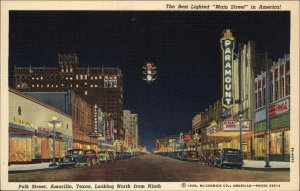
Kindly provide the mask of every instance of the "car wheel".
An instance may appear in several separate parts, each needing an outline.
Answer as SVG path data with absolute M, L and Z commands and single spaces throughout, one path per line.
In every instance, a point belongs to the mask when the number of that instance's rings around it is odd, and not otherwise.
M 89 167 L 91 166 L 91 162 L 90 159 L 87 159 L 86 166 Z
M 73 167 L 77 167 L 75 168 L 80 167 L 80 165 L 79 161 L 76 161 Z
M 96 165 L 97 163 L 95 159 L 93 157 L 92 161 L 92 165 Z

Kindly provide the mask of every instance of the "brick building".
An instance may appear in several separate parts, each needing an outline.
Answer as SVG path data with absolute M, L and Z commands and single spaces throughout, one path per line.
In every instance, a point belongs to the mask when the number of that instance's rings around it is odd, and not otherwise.
M 58 67 L 31 67 L 33 66 L 25 67 L 14 67 L 14 88 L 20 91 L 33 92 L 58 92 L 72 90 L 84 99 L 90 104 L 101 108 L 105 113 L 110 113 L 115 122 L 115 138 L 123 140 L 125 132 L 123 128 L 123 77 L 120 68 L 107 68 L 101 67 L 93 68 L 87 67 L 83 68 L 79 67 L 79 60 L 76 54 L 67 55 L 63 54 L 58 54 Z

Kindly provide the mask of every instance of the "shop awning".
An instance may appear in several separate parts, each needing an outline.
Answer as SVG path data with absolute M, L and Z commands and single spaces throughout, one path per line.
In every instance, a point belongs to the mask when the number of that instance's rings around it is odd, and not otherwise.
M 221 131 L 208 135 L 208 137 L 235 137 L 240 136 L 240 132 L 232 132 Z M 243 135 L 249 134 L 249 132 L 242 132 L 242 136 Z

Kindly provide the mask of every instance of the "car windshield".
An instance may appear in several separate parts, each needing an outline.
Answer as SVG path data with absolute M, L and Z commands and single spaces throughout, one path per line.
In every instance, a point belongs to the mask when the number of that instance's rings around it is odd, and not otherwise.
M 238 154 L 241 152 L 239 150 L 231 149 L 227 150 L 225 150 L 225 153 L 230 154 Z
M 78 155 L 79 151 L 80 150 L 68 150 L 67 152 L 66 150 L 66 155 Z

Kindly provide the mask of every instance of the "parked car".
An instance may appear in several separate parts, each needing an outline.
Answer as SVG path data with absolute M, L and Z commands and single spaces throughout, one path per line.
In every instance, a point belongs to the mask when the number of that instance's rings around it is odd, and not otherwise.
M 215 148 L 216 149 L 211 149 L 207 158 L 206 163 L 206 164 L 210 166 L 214 166 L 215 159 L 219 157 L 220 157 L 220 155 L 221 149 Z
M 199 161 L 198 152 L 196 151 L 184 151 L 182 154 L 182 156 L 183 160 L 194 161 Z
M 85 150 L 85 152 L 87 156 L 90 160 L 92 165 L 100 164 L 98 162 L 98 157 L 96 153 L 97 152 L 91 149 L 87 149 L 89 150 Z
M 58 167 L 69 167 L 67 166 L 74 167 L 79 167 L 83 165 L 87 166 L 91 166 L 91 162 L 89 157 L 86 154 L 84 150 L 80 149 L 73 149 L 66 151 L 66 152 L 64 157 L 59 159 L 58 162 Z
M 221 151 L 219 156 L 215 158 L 214 165 L 221 168 L 224 166 L 236 167 L 240 167 L 239 168 L 244 164 L 243 161 L 243 157 L 240 150 L 239 149 L 227 148 L 223 148 Z
M 98 159 L 98 163 L 105 162 L 107 162 L 112 161 L 112 157 L 110 155 L 108 151 L 101 151 L 97 153 Z

